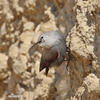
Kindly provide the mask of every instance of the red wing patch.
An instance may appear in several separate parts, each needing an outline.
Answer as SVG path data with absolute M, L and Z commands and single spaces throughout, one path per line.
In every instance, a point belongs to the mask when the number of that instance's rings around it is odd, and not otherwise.
M 49 63 L 47 62 L 46 61 L 45 66 L 48 67 Z
M 54 53 L 53 53 L 51 57 L 48 58 L 50 59 L 46 59 L 46 58 L 42 56 L 40 64 L 40 71 L 42 71 L 45 67 L 46 69 L 46 75 L 47 75 L 49 70 L 49 66 L 56 60 L 58 56 L 58 52 Z

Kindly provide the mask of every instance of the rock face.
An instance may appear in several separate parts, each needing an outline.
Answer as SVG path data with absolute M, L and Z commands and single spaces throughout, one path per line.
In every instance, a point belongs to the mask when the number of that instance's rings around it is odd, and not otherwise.
M 0 100 L 57 100 L 100 100 L 100 0 L 0 0 Z M 48 76 L 45 76 L 43 71 L 39 74 L 39 66 L 41 55 L 36 49 L 32 54 L 32 58 L 30 58 L 28 51 L 32 44 L 36 42 L 39 35 L 44 32 L 53 30 L 57 30 L 58 29 L 67 36 L 66 41 L 67 46 L 70 42 L 71 55 L 72 53 L 70 64 L 69 62 L 68 70 L 66 70 L 66 61 L 58 68 L 51 68 L 49 72 Z M 66 55 L 68 59 L 68 55 L 66 54 Z

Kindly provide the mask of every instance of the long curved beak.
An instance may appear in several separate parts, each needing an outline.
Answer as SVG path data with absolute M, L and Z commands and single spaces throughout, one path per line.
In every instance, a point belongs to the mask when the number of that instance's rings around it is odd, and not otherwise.
M 39 41 L 35 43 L 32 47 L 33 47 L 39 44 L 41 41 Z
M 29 50 L 28 51 L 29 55 L 32 55 L 38 48 L 38 44 L 42 41 L 39 41 L 37 42 L 31 46 Z

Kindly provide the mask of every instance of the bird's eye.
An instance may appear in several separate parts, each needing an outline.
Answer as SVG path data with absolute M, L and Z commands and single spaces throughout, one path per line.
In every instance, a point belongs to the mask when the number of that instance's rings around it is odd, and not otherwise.
M 43 36 L 40 38 L 43 39 Z
M 45 41 L 44 40 L 43 36 L 41 36 L 40 39 L 41 42 Z

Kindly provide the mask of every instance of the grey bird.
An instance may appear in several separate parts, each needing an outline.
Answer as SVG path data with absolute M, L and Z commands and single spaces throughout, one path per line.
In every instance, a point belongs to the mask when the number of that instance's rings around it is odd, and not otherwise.
M 64 36 L 61 32 L 57 30 L 58 31 L 53 31 L 45 32 L 39 36 L 37 43 L 34 44 L 37 45 L 41 48 L 42 48 L 42 56 L 41 58 L 39 71 L 43 71 L 41 70 L 45 69 L 45 73 L 47 76 L 50 67 L 55 66 L 57 66 L 61 65 L 65 58 L 66 54 L 66 40 Z

